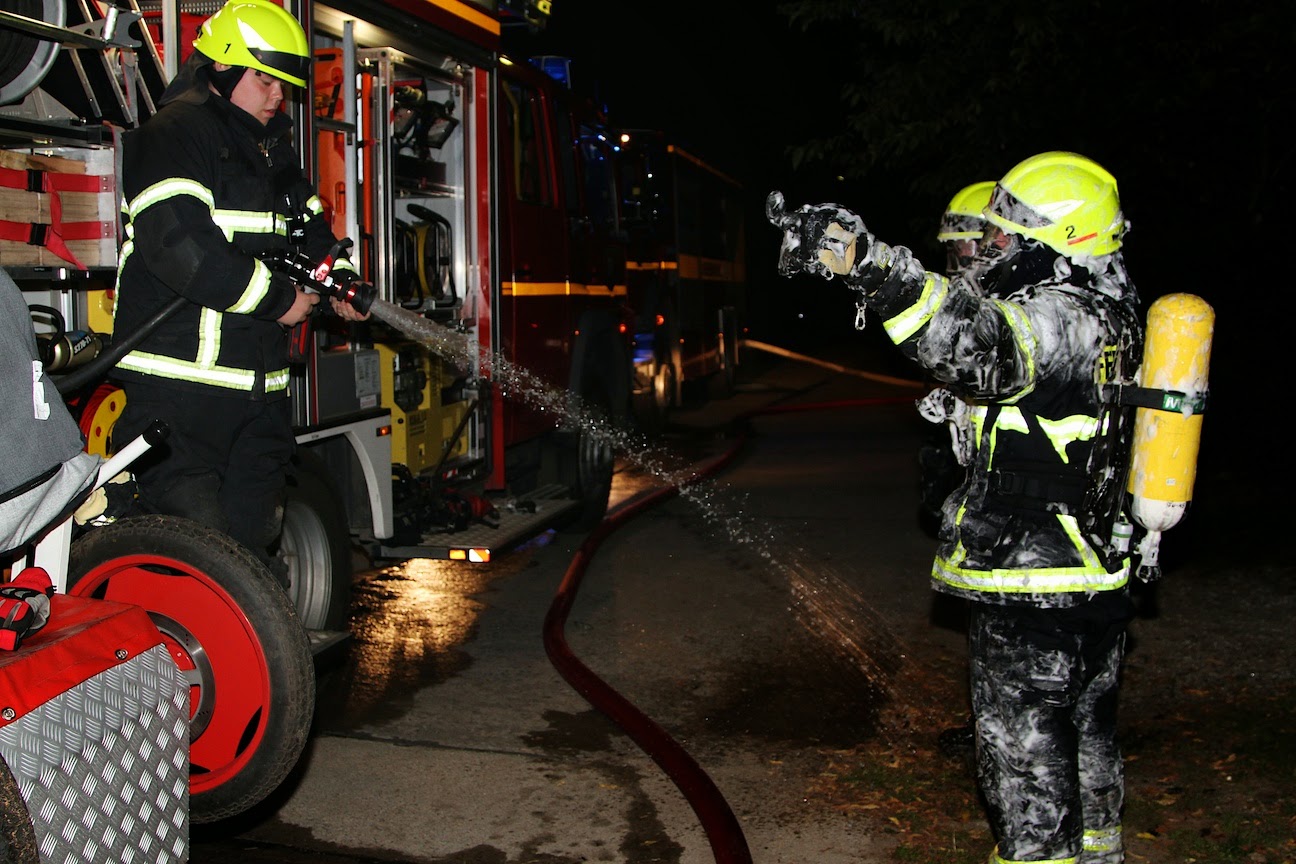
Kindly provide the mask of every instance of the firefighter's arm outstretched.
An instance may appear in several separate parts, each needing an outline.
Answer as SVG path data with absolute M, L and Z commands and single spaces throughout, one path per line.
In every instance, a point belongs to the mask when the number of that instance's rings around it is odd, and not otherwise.
M 1039 346 L 1031 320 L 1032 313 L 1054 317 L 1048 310 L 1029 310 L 1021 303 L 987 298 L 973 280 L 962 277 L 950 278 L 928 271 L 904 246 L 891 246 L 875 239 L 858 215 L 836 204 L 805 205 L 795 210 L 787 210 L 780 192 L 772 192 L 767 201 L 767 218 L 783 232 L 778 268 L 782 276 L 807 273 L 841 281 L 861 295 L 861 302 L 881 318 L 888 335 L 907 356 L 963 397 L 980 399 L 1012 397 L 1028 389 L 1038 372 L 1037 353 Z

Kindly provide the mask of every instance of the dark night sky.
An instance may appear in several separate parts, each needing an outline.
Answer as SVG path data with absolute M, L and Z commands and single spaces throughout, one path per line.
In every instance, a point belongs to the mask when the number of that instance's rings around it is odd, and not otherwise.
M 1149 46 L 1173 37 L 1185 41 L 1146 65 L 1139 51 L 1129 52 L 1096 93 L 1039 105 L 1035 119 L 1057 117 L 1056 128 L 999 159 L 1007 166 L 1041 149 L 1074 149 L 1096 158 L 1116 174 L 1132 229 L 1125 246 L 1126 260 L 1146 302 L 1175 290 L 1198 293 L 1215 306 L 1217 321 L 1212 363 L 1212 412 L 1205 425 L 1220 438 L 1259 440 L 1265 468 L 1296 466 L 1283 426 L 1263 408 L 1290 386 L 1289 328 L 1282 314 L 1291 303 L 1270 304 L 1292 290 L 1282 254 L 1290 244 L 1293 137 L 1281 134 L 1296 103 L 1296 8 L 1289 4 L 1242 4 L 1197 0 L 1173 9 L 1190 9 L 1194 18 L 1165 19 L 1169 5 L 1118 6 L 1095 1 L 1089 7 Z M 849 330 L 854 304 L 845 290 L 774 276 L 778 234 L 758 216 L 768 190 L 784 189 L 791 204 L 835 200 L 857 211 L 880 240 L 911 246 L 933 270 L 941 265 L 933 244 L 936 222 L 953 189 L 915 193 L 899 178 L 875 171 L 865 183 L 840 183 L 823 171 L 793 170 L 786 149 L 839 124 L 840 57 L 852 48 L 791 31 L 771 0 L 660 0 L 651 4 L 617 4 L 599 0 L 555 0 L 549 26 L 539 37 L 506 34 L 506 48 L 518 54 L 556 53 L 572 57 L 574 85 L 597 95 L 613 125 L 657 128 L 744 183 L 751 201 L 749 275 L 753 291 L 769 299 L 776 318 L 754 321 L 758 338 L 823 355 L 837 344 L 862 343 Z M 1265 47 L 1224 35 L 1254 26 L 1260 16 L 1275 35 Z M 965 141 L 950 141 L 944 168 L 978 157 Z M 1101 142 L 1097 153 L 1072 141 Z M 877 327 L 862 342 L 881 338 Z
M 705 0 L 689 3 L 672 0 L 641 6 L 610 4 L 593 0 L 556 0 L 548 29 L 531 43 L 541 51 L 572 56 L 576 86 L 590 89 L 606 107 L 614 124 L 665 129 L 705 157 L 741 172 L 778 156 L 782 146 L 797 137 L 778 125 L 796 117 L 797 124 L 804 124 L 803 112 L 790 111 L 786 101 L 793 85 L 778 54 L 789 49 L 806 57 L 809 53 L 789 31 L 771 2 L 737 2 L 733 0 Z

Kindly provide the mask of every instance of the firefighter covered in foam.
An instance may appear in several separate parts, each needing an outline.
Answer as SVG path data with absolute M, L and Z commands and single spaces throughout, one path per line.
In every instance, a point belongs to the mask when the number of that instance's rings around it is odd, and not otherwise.
M 919 415 L 933 425 L 919 448 L 920 521 L 927 532 L 934 533 L 940 523 L 944 502 L 966 478 L 965 468 L 971 457 L 971 416 L 968 404 L 943 387 L 934 386 L 918 404 Z M 986 222 L 983 212 L 996 185 L 994 181 L 982 181 L 965 186 L 954 194 L 941 217 L 936 239 L 945 248 L 946 258 L 945 276 L 950 277 L 963 273 L 978 263 L 979 246 Z M 970 716 L 964 724 L 943 730 L 937 738 L 938 749 L 946 755 L 959 756 L 971 752 L 975 743 L 974 720 Z
M 964 467 L 970 457 L 968 412 L 966 404 L 943 387 L 934 386 L 918 404 L 920 416 L 937 427 L 919 447 L 920 489 L 920 517 L 927 526 L 939 524 L 943 502 L 965 477 Z M 951 277 L 965 272 L 977 262 L 980 241 L 985 225 L 983 213 L 995 185 L 994 181 L 982 181 L 962 188 L 952 198 L 942 215 L 936 239 L 946 250 L 946 276 Z
M 780 193 L 770 194 L 768 218 L 784 232 L 778 268 L 784 276 L 804 272 L 843 281 L 858 293 L 857 323 L 876 314 L 893 343 L 972 408 L 973 448 L 966 481 L 945 501 L 932 579 L 934 589 L 970 600 L 970 681 L 976 728 L 978 777 L 997 843 L 989 861 L 1115 864 L 1124 860 L 1121 831 L 1124 790 L 1122 763 L 1115 736 L 1119 668 L 1132 604 L 1129 596 L 1131 520 L 1124 489 L 1135 422 L 1120 394 L 1134 387 L 1143 339 L 1137 293 L 1120 254 L 1126 227 L 1114 178 L 1096 162 L 1074 153 L 1048 152 L 1026 159 L 1000 179 L 984 212 L 988 225 L 981 242 L 982 266 L 950 278 L 926 270 L 906 248 L 876 241 L 857 214 L 831 203 L 786 210 Z

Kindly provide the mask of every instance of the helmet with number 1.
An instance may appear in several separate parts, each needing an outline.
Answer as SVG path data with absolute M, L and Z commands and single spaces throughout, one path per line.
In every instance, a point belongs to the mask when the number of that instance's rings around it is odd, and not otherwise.
M 1069 258 L 1108 255 L 1120 249 L 1126 224 L 1120 205 L 1116 181 L 1112 175 L 1094 161 L 1072 152 L 1054 151 L 1032 156 L 1012 168 L 997 184 L 984 213 L 988 222 L 1005 232 L 1036 240 Z
M 299 87 L 305 87 L 310 64 L 310 51 L 304 31 L 296 19 L 282 7 L 269 0 L 228 0 L 223 7 L 205 22 L 193 44 L 194 48 L 214 62 L 257 70 Z

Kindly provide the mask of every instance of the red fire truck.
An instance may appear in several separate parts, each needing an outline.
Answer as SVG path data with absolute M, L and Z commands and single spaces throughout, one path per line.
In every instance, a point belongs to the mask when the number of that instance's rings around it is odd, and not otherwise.
M 618 133 L 617 162 L 624 221 L 629 237 L 628 302 L 634 314 L 633 381 L 633 410 L 639 426 L 650 431 L 660 430 L 671 408 L 680 405 L 691 389 L 693 396 L 728 395 L 734 386 L 746 316 L 745 226 L 742 185 L 722 171 L 672 143 L 662 131 L 624 130 Z
M 438 351 L 415 333 L 374 320 L 358 325 L 320 325 L 310 332 L 292 380 L 299 448 L 289 484 L 282 549 L 290 564 L 290 599 L 316 653 L 344 637 L 354 547 L 378 559 L 433 558 L 479 563 L 553 526 L 591 526 L 606 511 L 614 454 L 605 431 L 626 421 L 631 400 L 630 343 L 625 319 L 626 257 L 612 149 L 599 113 L 530 63 L 503 54 L 500 34 L 510 26 L 544 26 L 547 0 L 286 0 L 310 36 L 316 57 L 312 91 L 293 105 L 304 167 L 314 178 L 336 234 L 353 240 L 352 258 L 383 300 L 470 348 L 462 352 Z M 156 110 L 155 99 L 183 59 L 195 25 L 220 7 L 210 0 L 129 0 L 130 7 L 34 0 L 23 13 L 0 12 L 0 34 L 17 46 L 0 65 L 0 151 L 41 172 L 79 162 L 78 173 L 103 177 L 91 214 L 59 226 L 71 256 L 39 243 L 0 240 L 0 262 L 27 295 L 39 333 L 50 370 L 73 376 L 113 357 L 111 308 L 117 248 L 114 164 L 120 131 L 142 123 Z M 74 543 L 69 590 L 135 603 L 149 610 L 193 682 L 191 818 L 199 823 L 240 813 L 268 794 L 296 760 L 309 711 L 283 702 L 302 690 L 277 665 L 263 635 L 284 622 L 259 620 L 235 574 L 216 573 L 198 549 L 193 566 L 88 563 Z M 108 454 L 124 396 L 107 385 L 77 388 L 72 402 L 92 453 Z M 252 626 L 218 636 L 238 643 L 239 653 L 222 655 L 200 620 L 224 609 L 243 614 Z M 543 411 L 504 385 L 511 369 L 525 369 L 550 389 Z M 23 220 L 37 227 L 51 216 L 38 208 Z M 485 501 L 496 511 L 489 526 L 480 519 Z M 599 418 L 597 430 L 568 418 Z M 295 729 L 275 718 L 295 715 Z
M 412 44 L 404 27 L 374 32 L 357 14 L 314 5 L 316 56 L 313 139 L 302 142 L 318 167 L 320 193 L 338 236 L 357 238 L 359 272 L 377 286 L 380 297 L 465 336 L 498 364 L 527 370 L 586 409 L 620 422 L 626 417 L 629 394 L 627 338 L 624 334 L 625 260 L 609 146 L 596 111 L 532 65 L 495 53 L 500 17 L 461 3 L 419 5 L 420 21 L 437 26 Z M 290 497 L 285 539 L 306 560 L 349 575 L 337 537 L 350 535 L 378 558 L 431 557 L 480 562 L 556 523 L 590 526 L 605 510 L 614 456 L 605 439 L 508 397 L 490 367 L 440 355 L 405 334 L 373 324 L 339 333 L 318 332 L 304 372 L 295 382 L 301 432 L 301 483 Z M 319 597 L 319 622 L 330 627 L 344 608 L 341 580 L 314 578 L 303 586 L 335 587 L 337 596 Z M 493 496 L 499 524 L 488 526 L 464 517 L 462 495 Z

